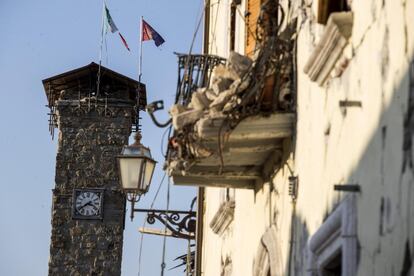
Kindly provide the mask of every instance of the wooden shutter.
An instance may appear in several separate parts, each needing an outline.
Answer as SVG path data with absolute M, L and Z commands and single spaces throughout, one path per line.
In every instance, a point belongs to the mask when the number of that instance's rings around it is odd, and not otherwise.
M 262 0 L 246 0 L 246 25 L 245 38 L 246 36 L 245 43 L 245 54 L 251 57 L 253 56 L 256 42 L 255 41 L 257 24 L 257 20 L 259 16 L 261 1 Z

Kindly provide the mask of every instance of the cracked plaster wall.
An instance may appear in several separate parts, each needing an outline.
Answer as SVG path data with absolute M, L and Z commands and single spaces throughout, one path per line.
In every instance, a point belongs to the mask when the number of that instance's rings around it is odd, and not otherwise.
M 351 1 L 354 20 L 351 42 L 352 57 L 341 77 L 331 79 L 323 88 L 312 82 L 303 72 L 303 68 L 324 30 L 324 26 L 316 23 L 317 0 L 293 4 L 291 17 L 298 16 L 297 67 L 298 76 L 297 131 L 294 141 L 295 146 L 288 163 L 299 178 L 299 194 L 295 210 L 288 195 L 288 177 L 290 173 L 286 165 L 279 170 L 273 180 L 254 191 L 248 190 L 235 190 L 236 203 L 234 219 L 227 232 L 222 236 L 215 235 L 208 226 L 220 203 L 219 188 L 206 188 L 206 194 L 204 223 L 203 276 L 219 275 L 222 256 L 231 256 L 233 265 L 233 275 L 251 275 L 260 238 L 271 224 L 275 224 L 280 236 L 284 275 L 305 275 L 306 249 L 308 238 L 318 230 L 324 220 L 346 194 L 333 189 L 334 184 L 360 184 L 362 191 L 357 197 L 359 256 L 358 275 L 413 275 L 412 263 L 414 243 L 414 168 L 408 164 L 404 167 L 404 162 L 413 158 L 411 149 L 414 127 L 411 123 L 409 96 L 410 86 L 409 65 L 414 63 L 414 0 L 381 0 Z M 339 100 L 361 101 L 362 107 L 339 108 Z M 211 53 L 227 56 L 225 40 L 217 42 L 219 51 Z M 226 25 L 217 25 L 217 29 L 226 29 Z M 239 46 L 244 41 L 239 39 Z

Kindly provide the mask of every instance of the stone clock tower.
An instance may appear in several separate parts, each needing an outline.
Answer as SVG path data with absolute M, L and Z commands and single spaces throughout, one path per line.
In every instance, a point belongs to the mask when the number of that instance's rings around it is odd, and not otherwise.
M 53 190 L 52 227 L 49 267 L 49 275 L 120 275 L 125 211 L 125 199 L 120 190 L 116 157 L 127 143 L 132 129 L 138 127 L 139 116 L 137 111 L 145 106 L 145 86 L 131 79 L 103 67 L 99 68 L 98 64 L 92 63 L 87 66 L 43 80 L 50 110 L 50 129 L 52 133 L 58 127 L 58 145 L 56 163 L 55 189 Z

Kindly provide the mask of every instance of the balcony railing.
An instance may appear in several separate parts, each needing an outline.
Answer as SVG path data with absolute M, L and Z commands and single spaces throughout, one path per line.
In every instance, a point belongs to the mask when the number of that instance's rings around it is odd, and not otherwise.
M 224 64 L 226 60 L 225 59 L 215 55 L 185 54 L 175 53 L 178 57 L 178 78 L 176 94 L 174 104 L 186 107 L 190 103 L 193 93 L 199 88 L 205 87 L 209 85 L 213 70 L 217 65 Z M 154 114 L 155 111 L 163 109 L 164 107 L 163 101 L 156 101 L 146 106 L 146 108 L 153 122 L 159 127 L 166 127 L 170 125 L 172 120 L 171 119 L 164 123 L 159 122 L 156 118 Z
M 220 64 L 224 64 L 226 60 L 218 56 L 212 55 L 200 55 L 192 54 L 192 55 L 176 53 L 178 57 L 178 79 L 176 96 L 175 101 L 176 104 L 180 104 L 187 107 L 190 102 L 192 94 L 199 88 L 206 87 L 209 85 L 211 78 L 212 72 L 215 67 Z

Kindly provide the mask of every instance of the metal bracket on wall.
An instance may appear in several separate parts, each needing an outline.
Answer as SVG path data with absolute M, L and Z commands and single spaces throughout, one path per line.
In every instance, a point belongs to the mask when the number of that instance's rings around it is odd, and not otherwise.
M 163 123 L 160 123 L 155 117 L 154 112 L 160 110 L 164 109 L 164 102 L 161 100 L 150 103 L 146 107 L 146 109 L 152 120 L 155 125 L 161 128 L 163 128 L 169 126 L 172 120 L 170 118 L 167 122 Z
M 340 102 L 339 100 L 339 105 L 341 108 L 352 107 L 362 107 L 362 102 L 360 101 L 341 100 Z
M 352 192 L 361 192 L 361 190 L 360 185 L 356 184 L 338 184 L 334 185 L 334 191 Z
M 133 209 L 134 212 L 142 212 L 147 213 L 147 222 L 151 225 L 158 221 L 165 225 L 167 229 L 171 231 L 173 237 L 187 239 L 195 239 L 196 223 L 196 211 L 185 211 L 167 210 L 145 209 Z
M 192 201 L 190 207 L 189 211 L 166 210 L 152 209 L 137 209 L 132 206 L 131 213 L 132 214 L 135 212 L 147 213 L 146 219 L 149 224 L 153 224 L 157 221 L 161 222 L 171 233 L 168 233 L 168 235 L 176 238 L 181 238 L 191 240 L 195 239 L 196 225 L 196 217 L 197 213 L 194 211 L 192 211 L 197 198 L 196 196 Z M 164 235 L 167 235 L 167 231 L 164 231 Z
M 298 177 L 296 176 L 291 176 L 288 178 L 289 182 L 289 196 L 291 196 L 293 201 L 295 201 L 297 199 L 298 193 Z

